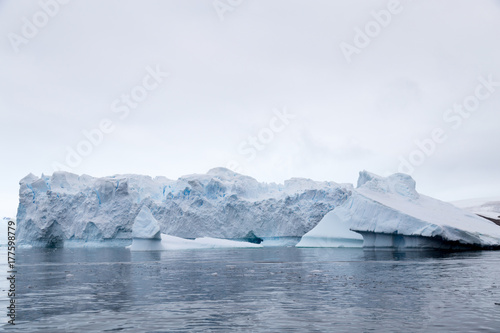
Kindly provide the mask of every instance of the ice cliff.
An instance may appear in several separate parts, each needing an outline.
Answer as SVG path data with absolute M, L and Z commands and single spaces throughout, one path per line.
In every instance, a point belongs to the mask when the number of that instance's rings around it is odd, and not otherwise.
M 185 238 L 212 237 L 230 239 L 301 236 L 313 228 L 327 213 L 350 197 L 353 186 L 295 178 L 280 184 L 259 183 L 255 179 L 221 168 L 215 168 L 204 174 L 187 175 L 176 180 L 159 177 L 154 178 L 138 175 L 122 175 L 100 178 L 57 171 L 51 176 L 37 177 L 31 174 L 20 180 L 19 203 L 17 216 L 18 226 L 18 244 L 23 245 L 56 247 L 66 245 L 98 246 L 106 241 L 110 241 L 119 246 L 131 245 L 133 224 L 137 238 L 154 236 L 158 238 L 158 231 L 151 219 L 155 220 L 161 234 Z

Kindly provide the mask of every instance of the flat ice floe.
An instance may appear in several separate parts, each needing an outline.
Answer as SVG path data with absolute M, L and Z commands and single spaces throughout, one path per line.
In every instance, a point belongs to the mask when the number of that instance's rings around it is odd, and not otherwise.
M 151 239 L 133 239 L 132 244 L 129 248 L 132 251 L 155 251 L 174 250 L 197 249 L 233 248 L 259 248 L 264 246 L 248 242 L 221 239 L 206 237 L 198 238 L 193 240 L 162 234 L 161 236 L 161 240 Z

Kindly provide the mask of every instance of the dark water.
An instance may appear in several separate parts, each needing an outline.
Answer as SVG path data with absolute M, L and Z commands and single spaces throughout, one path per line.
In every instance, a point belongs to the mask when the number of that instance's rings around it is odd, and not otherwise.
M 428 252 L 376 252 L 357 249 L 324 249 L 264 248 L 260 249 L 223 249 L 136 253 L 123 249 L 91 249 L 27 250 L 18 252 L 18 302 L 16 331 L 31 332 L 175 332 L 189 331 L 210 332 L 495 332 L 500 332 L 500 300 L 500 252 L 466 252 L 450 253 Z

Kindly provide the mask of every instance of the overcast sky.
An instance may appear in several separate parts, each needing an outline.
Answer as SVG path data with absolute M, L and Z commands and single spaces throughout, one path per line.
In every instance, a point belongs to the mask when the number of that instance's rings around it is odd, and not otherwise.
M 231 0 L 121 1 L 75 0 L 56 6 L 49 0 L 44 10 L 38 1 L 0 1 L 0 104 L 1 130 L 0 215 L 16 215 L 19 180 L 28 174 L 51 174 L 55 164 L 75 173 L 102 176 L 124 173 L 160 175 L 175 179 L 185 174 L 203 173 L 216 166 L 229 166 L 260 181 L 279 182 L 292 177 L 355 183 L 361 169 L 384 175 L 410 169 L 420 192 L 445 200 L 500 196 L 500 0 L 402 1 L 353 1 Z M 92 142 L 82 132 L 90 130 Z M 405 169 L 401 165 L 401 157 L 408 161 Z M 426 144 L 419 149 L 415 141 Z

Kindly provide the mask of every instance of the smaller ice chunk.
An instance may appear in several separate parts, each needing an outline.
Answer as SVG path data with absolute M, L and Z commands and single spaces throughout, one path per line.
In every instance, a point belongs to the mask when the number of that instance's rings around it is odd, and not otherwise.
M 135 219 L 132 230 L 132 235 L 134 239 L 161 239 L 160 231 L 160 227 L 158 222 L 152 214 L 149 208 L 144 205 Z
M 304 235 L 296 247 L 363 247 L 363 237 L 359 234 L 350 230 L 351 223 L 348 208 L 340 206 L 327 214 L 319 223 L 316 227 Z

